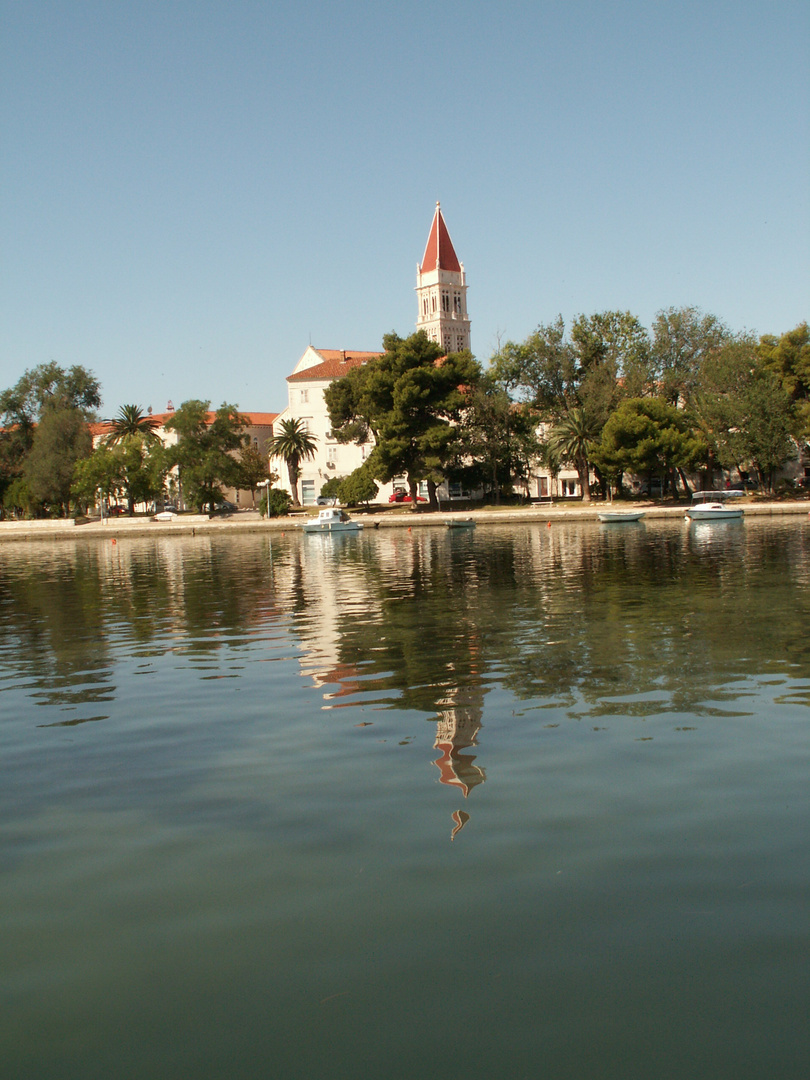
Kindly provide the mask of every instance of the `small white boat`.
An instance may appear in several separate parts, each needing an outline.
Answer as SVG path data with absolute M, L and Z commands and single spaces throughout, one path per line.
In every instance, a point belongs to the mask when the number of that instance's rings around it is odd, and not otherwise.
M 686 518 L 692 521 L 738 520 L 743 518 L 744 512 L 741 507 L 730 505 L 726 500 L 740 497 L 745 493 L 735 490 L 727 491 L 709 491 L 697 492 L 693 494 L 693 505 L 685 511 Z
M 476 527 L 476 523 L 474 519 L 470 518 L 451 518 L 445 520 L 446 527 L 450 529 L 471 529 Z
M 604 511 L 598 513 L 599 522 L 610 523 L 614 523 L 637 522 L 644 517 L 644 511 Z
M 307 520 L 300 525 L 304 532 L 323 534 L 360 532 L 363 528 L 363 524 L 352 521 L 344 511 L 339 508 L 329 507 L 320 510 L 317 518 Z

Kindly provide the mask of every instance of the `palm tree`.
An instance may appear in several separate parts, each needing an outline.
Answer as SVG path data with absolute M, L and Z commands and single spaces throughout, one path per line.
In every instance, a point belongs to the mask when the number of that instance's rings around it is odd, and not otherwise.
M 574 407 L 555 425 L 550 434 L 548 442 L 549 452 L 559 461 L 570 461 L 577 470 L 583 501 L 590 502 L 590 452 L 599 434 L 597 426 L 592 419 L 587 417 L 582 407 Z
M 274 435 L 269 447 L 270 454 L 283 460 L 287 465 L 293 505 L 300 505 L 298 494 L 298 480 L 300 476 L 300 463 L 315 456 L 317 440 L 307 431 L 303 420 L 292 418 L 281 421 L 278 434 Z
M 143 438 L 144 442 L 149 443 L 159 442 L 160 440 L 155 430 L 159 425 L 158 421 L 150 416 L 144 415 L 139 406 L 129 404 L 121 407 L 118 416 L 112 421 L 110 434 L 105 439 L 106 444 L 111 446 L 136 436 Z

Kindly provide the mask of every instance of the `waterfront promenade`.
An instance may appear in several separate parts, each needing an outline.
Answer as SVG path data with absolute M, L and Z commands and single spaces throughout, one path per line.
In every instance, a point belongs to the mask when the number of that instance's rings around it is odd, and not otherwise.
M 257 511 L 240 511 L 231 515 L 208 515 L 180 514 L 170 522 L 159 522 L 144 516 L 129 518 L 110 518 L 101 523 L 97 519 L 78 524 L 72 520 L 20 521 L 0 521 L 0 541 L 69 540 L 84 538 L 119 538 L 150 535 L 220 535 L 224 534 L 295 531 L 307 515 L 304 511 L 277 518 L 263 519 Z M 499 524 L 537 522 L 595 521 L 608 505 L 600 501 L 583 505 L 547 504 L 497 509 L 429 511 L 381 508 L 377 511 L 356 510 L 351 513 L 368 528 L 443 528 L 450 519 L 472 519 L 478 524 Z M 810 500 L 780 501 L 753 501 L 741 500 L 746 517 L 792 515 L 808 517 Z M 664 505 L 622 502 L 614 504 L 617 509 L 643 510 L 647 520 L 682 518 L 689 503 Z

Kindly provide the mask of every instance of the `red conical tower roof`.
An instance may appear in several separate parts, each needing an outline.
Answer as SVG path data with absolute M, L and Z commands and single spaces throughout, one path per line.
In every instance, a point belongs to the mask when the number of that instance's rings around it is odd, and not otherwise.
M 421 265 L 421 272 L 426 272 L 437 269 L 461 273 L 461 267 L 457 257 L 438 202 L 434 216 Z

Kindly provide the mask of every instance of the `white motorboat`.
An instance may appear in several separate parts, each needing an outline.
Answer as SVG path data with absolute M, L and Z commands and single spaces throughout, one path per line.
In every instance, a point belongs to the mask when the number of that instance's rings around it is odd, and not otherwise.
M 445 522 L 446 527 L 450 529 L 473 529 L 477 526 L 475 520 L 471 518 L 448 518 Z
M 363 530 L 363 524 L 352 521 L 346 513 L 339 508 L 332 507 L 321 509 L 317 518 L 310 519 L 302 523 L 300 527 L 307 533 L 329 534 L 334 533 L 355 533 Z
M 693 493 L 693 505 L 685 511 L 686 518 L 692 521 L 739 520 L 743 518 L 744 512 L 741 507 L 731 505 L 727 500 L 741 497 L 745 493 L 737 490 L 729 490 L 725 491 L 702 491 Z
M 616 523 L 639 522 L 644 516 L 644 511 L 603 511 L 598 513 L 599 522 L 610 523 Z

